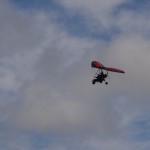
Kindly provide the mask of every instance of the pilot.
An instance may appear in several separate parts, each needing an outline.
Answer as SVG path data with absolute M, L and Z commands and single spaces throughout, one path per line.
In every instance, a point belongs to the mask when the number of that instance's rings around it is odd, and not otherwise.
M 103 71 L 101 73 L 97 75 L 96 79 L 98 79 L 96 80 L 101 82 L 104 81 L 107 76 L 107 74 L 104 74 Z
M 101 83 L 106 80 L 105 79 L 107 76 L 107 74 L 104 74 L 103 71 L 101 73 L 97 75 L 96 79 L 93 79 L 92 83 L 95 84 L 95 82 L 99 82 Z

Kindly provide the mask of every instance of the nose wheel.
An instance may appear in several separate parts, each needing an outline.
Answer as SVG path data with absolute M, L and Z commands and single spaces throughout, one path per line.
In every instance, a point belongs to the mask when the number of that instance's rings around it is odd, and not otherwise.
M 106 86 L 108 83 L 109 82 L 105 82 Z

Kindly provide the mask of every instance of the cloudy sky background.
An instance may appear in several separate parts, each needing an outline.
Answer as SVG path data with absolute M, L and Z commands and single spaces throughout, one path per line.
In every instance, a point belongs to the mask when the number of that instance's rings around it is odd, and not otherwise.
M 110 150 L 149 150 L 150 146 L 150 92 L 150 66 L 150 1 L 148 0 L 78 0 L 14 0 L 1 0 L 0 5 L 0 106 L 0 149 L 7 150 Z M 99 60 L 107 66 L 119 68 L 125 70 L 125 74 L 110 73 L 109 85 L 100 84 L 92 85 L 91 83 L 95 70 L 90 67 L 91 60 Z

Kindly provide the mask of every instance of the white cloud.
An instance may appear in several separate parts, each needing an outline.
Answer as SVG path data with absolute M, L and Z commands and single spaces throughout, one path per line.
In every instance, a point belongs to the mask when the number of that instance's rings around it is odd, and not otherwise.
M 64 8 L 68 10 L 68 13 L 78 13 L 84 16 L 84 20 L 88 29 L 95 32 L 95 33 L 101 31 L 102 33 L 105 32 L 106 34 L 116 32 L 131 33 L 137 33 L 150 36 L 149 35 L 149 30 L 150 30 L 149 26 L 150 22 L 148 18 L 149 18 L 149 10 L 147 9 L 140 9 L 136 10 L 136 5 L 132 0 L 131 1 L 115 0 L 104 0 L 106 1 L 101 0 L 87 1 L 86 0 L 78 1 L 60 0 L 62 1 L 58 1 Z M 125 7 L 121 7 L 119 6 L 123 6 L 123 4 L 130 4 Z M 143 2 L 143 5 L 149 5 L 145 2 Z M 133 5 L 135 8 L 131 9 L 132 7 Z M 141 7 L 144 8 L 146 7 Z
M 0 26 L 2 32 L 0 36 L 0 49 L 1 57 L 0 62 L 1 66 L 0 75 L 0 89 L 8 94 L 10 99 L 12 98 L 10 92 L 15 91 L 17 96 L 19 95 L 20 100 L 12 104 L 1 104 L 1 112 L 0 121 L 6 124 L 12 129 L 18 128 L 19 132 L 34 131 L 41 134 L 53 133 L 53 135 L 59 135 L 66 136 L 70 134 L 71 144 L 62 140 L 59 146 L 53 145 L 47 146 L 54 149 L 69 149 L 72 145 L 74 141 L 73 134 L 76 138 L 89 136 L 89 138 L 75 143 L 79 144 L 78 149 L 92 148 L 96 150 L 101 148 L 109 150 L 120 149 L 134 149 L 137 147 L 141 149 L 149 147 L 149 142 L 142 142 L 139 144 L 128 140 L 134 138 L 134 134 L 131 130 L 134 120 L 141 117 L 141 113 L 145 116 L 143 109 L 149 107 L 149 75 L 150 55 L 149 50 L 150 46 L 148 38 L 143 36 L 142 28 L 146 27 L 145 31 L 149 30 L 146 19 L 142 16 L 140 17 L 143 22 L 140 26 L 138 18 L 135 22 L 130 22 L 134 17 L 129 13 L 124 24 L 122 17 L 124 13 L 119 16 L 118 25 L 122 30 L 121 34 L 110 41 L 101 42 L 97 39 L 79 38 L 69 34 L 59 25 L 51 20 L 51 15 L 44 12 L 28 12 L 18 11 L 4 1 L 1 1 L 2 6 L 0 18 L 3 22 Z M 110 80 L 108 86 L 101 84 L 92 85 L 91 83 L 93 70 L 90 67 L 90 62 L 94 59 L 103 60 L 104 65 L 124 69 L 126 73 L 124 75 L 120 74 L 110 73 Z M 118 5 L 123 1 L 93 1 L 64 1 L 61 2 L 68 8 L 84 8 L 94 13 L 99 17 L 98 10 L 109 15 L 111 8 Z M 23 147 L 27 149 L 31 149 L 32 142 L 28 138 L 18 138 L 18 140 L 10 142 L 10 146 L 20 150 Z M 139 33 L 125 31 L 131 31 L 137 22 Z M 113 18 L 109 21 L 105 14 L 103 19 L 111 25 Z
M 12 116 L 16 119 L 15 121 L 18 125 L 28 129 L 33 129 L 41 131 L 67 131 L 80 131 L 84 128 L 86 130 L 102 132 L 109 135 L 112 134 L 118 134 L 121 117 L 123 112 L 117 112 L 113 105 L 111 106 L 109 100 L 106 100 L 106 93 L 112 94 L 121 86 L 120 91 L 126 89 L 130 86 L 132 88 L 138 87 L 126 81 L 126 77 L 116 75 L 118 79 L 113 79 L 109 82 L 113 88 L 107 89 L 107 91 L 103 89 L 99 93 L 99 85 L 95 87 L 91 87 L 91 77 L 87 75 L 91 70 L 87 70 L 90 66 L 90 53 L 96 53 L 96 58 L 107 58 L 107 64 L 113 64 L 117 67 L 123 67 L 127 73 L 127 75 L 132 72 L 129 80 L 135 80 L 134 83 L 138 83 L 139 78 L 134 78 L 134 73 L 133 69 L 136 64 L 140 65 L 138 61 L 134 60 L 136 48 L 138 52 L 137 58 L 142 56 L 142 60 L 145 59 L 144 53 L 140 51 L 139 46 L 135 45 L 141 43 L 148 46 L 148 42 L 143 43 L 143 39 L 124 37 L 114 40 L 105 47 L 104 44 L 100 44 L 96 41 L 91 41 L 87 39 L 77 38 L 72 37 L 62 30 L 56 28 L 48 21 L 46 21 L 46 17 L 40 14 L 40 18 L 46 22 L 45 31 L 41 33 L 45 37 L 41 47 L 46 49 L 43 54 L 40 60 L 34 59 L 36 50 L 32 49 L 33 54 L 28 56 L 25 60 L 21 59 L 18 59 L 19 62 L 27 62 L 27 67 L 38 63 L 39 65 L 35 71 L 41 71 L 37 75 L 32 83 L 27 85 L 23 90 L 24 94 L 23 102 L 21 106 L 18 110 L 16 116 Z M 99 52 L 99 48 L 101 45 L 101 49 L 106 50 L 105 52 Z M 108 99 L 112 96 L 108 94 Z M 88 50 L 93 48 L 93 51 Z M 31 66 L 31 72 L 33 69 Z M 126 82 L 123 87 L 124 82 Z M 100 96 L 100 101 L 98 101 Z M 110 131 L 110 134 L 107 132 Z M 33 64 L 29 61 L 33 62 Z M 67 68 L 63 67 L 67 66 Z M 93 94 L 93 90 L 95 90 Z
M 149 68 L 150 62 L 150 56 L 149 47 L 150 49 L 149 39 L 146 38 L 142 36 L 135 34 L 127 34 L 129 35 L 121 36 L 120 36 L 110 44 L 109 52 L 107 54 L 108 60 L 112 60 L 111 61 L 110 63 L 114 64 L 114 66 L 119 67 L 119 66 L 126 71 L 125 77 L 123 78 L 122 79 L 127 88 L 125 89 L 133 92 L 137 91 L 141 93 L 142 92 L 148 92 L 149 83 L 150 84 L 148 79 L 150 74 Z
M 75 13 L 79 13 L 83 15 L 88 27 L 91 28 L 92 32 L 94 30 L 99 30 L 103 32 L 107 30 L 109 31 L 114 25 L 119 20 L 115 20 L 116 18 L 112 16 L 112 12 L 119 6 L 122 4 L 125 4 L 129 2 L 128 0 L 127 1 L 121 0 L 104 0 L 106 1 L 100 0 L 96 0 L 90 1 L 84 0 L 80 1 L 80 0 L 75 1 L 63 0 L 56 0 L 66 9 L 70 11 L 68 12 Z M 94 29 L 95 25 L 96 27 L 96 29 Z M 94 24 L 94 27 L 93 26 Z
M 115 18 L 114 17 L 116 27 L 117 27 L 123 32 L 127 34 L 127 33 L 131 34 L 131 33 L 135 34 L 134 33 L 138 34 L 137 33 L 145 35 L 148 35 L 149 37 L 150 26 L 150 22 L 148 18 L 149 18 L 149 12 L 146 10 L 141 11 L 127 10 L 121 10 Z

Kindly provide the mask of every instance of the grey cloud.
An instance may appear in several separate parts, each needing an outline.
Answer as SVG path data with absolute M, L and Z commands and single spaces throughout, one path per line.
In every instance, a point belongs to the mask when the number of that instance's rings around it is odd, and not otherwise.
M 5 11 L 2 14 L 0 19 L 2 20 L 1 26 L 1 42 L 0 46 L 1 60 L 0 59 L 1 66 L 0 77 L 1 87 L 0 85 L 1 90 L 6 91 L 12 91 L 16 92 L 18 90 L 27 82 L 34 79 L 37 73 L 35 69 L 38 62 L 51 43 L 52 42 L 56 40 L 52 38 L 54 37 L 53 36 L 56 32 L 53 31 L 55 27 L 48 21 L 48 16 L 46 16 L 44 12 L 34 12 L 30 11 L 28 12 L 24 12 L 16 10 L 13 6 L 4 3 L 4 7 L 6 7 Z
M 115 19 L 115 25 L 122 31 L 120 32 L 128 33 L 132 34 L 131 33 L 135 34 L 134 33 L 138 34 L 136 33 L 142 34 L 146 36 L 149 36 L 149 32 L 150 28 L 149 29 L 150 22 L 148 18 L 149 18 L 149 11 L 145 10 L 141 11 L 127 10 L 124 10 L 124 9 L 120 11 L 114 19 Z
M 142 36 L 135 34 L 128 35 L 130 34 L 127 35 L 118 37 L 117 39 L 113 41 L 110 45 L 109 51 L 107 55 L 108 59 L 111 60 L 114 65 L 114 66 L 118 66 L 118 64 L 120 64 L 119 66 L 126 70 L 125 78 L 122 79 L 123 81 L 129 89 L 130 90 L 141 91 L 147 91 L 147 90 L 149 86 L 149 80 L 148 80 L 150 72 L 149 71 L 148 67 L 150 62 L 149 59 L 150 55 L 149 50 L 150 45 L 149 44 L 149 39 L 146 38 Z M 124 79 L 127 80 L 125 83 Z M 127 86 L 130 85 L 129 87 Z
M 21 106 L 16 115 L 16 122 L 25 128 L 39 130 L 39 131 L 60 132 L 85 132 L 89 130 L 89 132 L 95 131 L 102 132 L 109 130 L 110 124 L 114 126 L 114 129 L 110 130 L 110 132 L 116 132 L 115 126 L 117 126 L 114 121 L 120 119 L 117 113 L 109 104 L 109 102 L 104 100 L 102 95 L 100 99 L 95 97 L 93 93 L 91 81 L 92 76 L 88 76 L 90 65 L 90 57 L 86 53 L 77 61 L 72 64 L 66 68 L 65 65 L 57 61 L 60 57 L 60 53 L 56 49 L 54 57 L 50 58 L 54 55 L 48 55 L 50 59 L 43 59 L 40 66 L 44 66 L 44 68 L 34 81 L 27 85 L 24 91 L 24 101 Z M 110 111 L 106 111 L 108 107 Z M 95 95 L 100 96 L 99 93 Z M 53 61 L 53 63 L 50 62 Z
M 135 3 L 132 1 L 125 1 L 119 0 L 109 1 L 101 1 L 95 0 L 91 2 L 91 1 L 88 2 L 84 0 L 82 1 L 75 1 L 77 2 L 66 0 L 62 0 L 64 1 L 57 1 L 66 9 L 70 11 L 68 12 L 73 12 L 75 13 L 80 12 L 80 14 L 83 14 L 85 20 L 83 21 L 87 22 L 87 26 L 89 30 L 94 31 L 95 33 L 99 32 L 104 33 L 102 32 L 109 33 L 113 33 L 116 35 L 123 32 L 123 34 L 132 32 L 135 33 L 143 34 L 144 35 L 149 36 L 149 25 L 150 23 L 148 17 L 149 19 L 149 10 L 147 9 L 143 9 L 143 7 L 142 6 L 150 6 L 144 0 L 143 4 L 139 10 L 136 10 L 136 5 L 135 8 L 131 9 L 127 7 L 126 10 L 123 6 L 129 3 L 129 6 L 132 6 L 132 2 Z
M 76 142 L 78 149 L 94 149 L 96 150 L 101 148 L 111 150 L 124 148 L 133 149 L 138 148 L 140 149 L 149 147 L 149 142 L 133 142 L 128 140 L 134 139 L 134 134 L 131 130 L 134 120 L 141 120 L 141 112 L 145 118 L 145 111 L 142 110 L 149 107 L 149 68 L 149 43 L 149 39 L 139 33 L 135 34 L 122 32 L 120 36 L 115 37 L 112 41 L 105 41 L 93 40 L 86 38 L 78 38 L 68 34 L 57 24 L 52 22 L 50 15 L 43 12 L 36 12 L 32 13 L 22 12 L 15 9 L 10 5 L 1 1 L 5 9 L 4 14 L 1 18 L 10 18 L 3 21 L 2 33 L 0 38 L 2 39 L 1 46 L 1 56 L 0 85 L 1 91 L 5 91 L 8 99 L 12 99 L 11 91 L 15 91 L 16 98 L 18 97 L 17 101 L 9 103 L 1 103 L 1 122 L 5 124 L 12 129 L 18 129 L 18 132 L 29 132 L 34 131 L 34 133 L 55 135 L 56 136 L 63 135 L 62 139 L 68 135 L 71 140 L 70 144 L 63 140 L 53 145 L 46 146 L 55 149 L 69 149 L 73 145 L 75 140 L 81 137 L 86 138 Z M 90 64 L 93 59 L 103 60 L 104 65 L 124 69 L 126 73 L 124 75 L 120 74 L 110 73 L 110 80 L 108 86 L 100 84 L 92 85 L 91 82 L 94 71 L 90 68 Z M 28 138 L 19 138 L 15 141 L 11 140 L 10 146 L 19 149 L 23 148 L 32 149 L 32 142 Z M 8 23 L 10 26 L 3 26 Z M 6 30 L 9 33 L 5 34 Z
M 95 33 L 97 31 L 106 32 L 110 32 L 112 28 L 114 28 L 116 24 L 117 21 L 118 23 L 118 20 L 116 20 L 116 16 L 113 17 L 112 14 L 113 11 L 119 6 L 129 2 L 128 0 L 127 1 L 119 0 L 108 0 L 104 1 L 100 0 L 88 1 L 85 0 L 81 1 L 77 1 L 61 0 L 63 1 L 58 0 L 58 3 L 62 5 L 65 9 L 69 10 L 69 12 L 74 12 L 75 14 L 78 12 L 80 12 L 84 17 L 86 23 L 87 21 L 87 27 L 90 28 L 91 31 L 94 31 L 95 29 Z M 95 28 L 96 26 L 96 30 Z
M 97 11 L 100 12 L 97 10 L 103 11 L 104 11 L 104 12 L 109 10 L 110 9 L 111 9 L 115 6 L 120 4 L 124 2 L 121 0 L 109 0 L 103 1 L 99 0 L 101 1 L 96 0 L 90 1 L 87 2 L 86 0 L 80 1 L 79 0 L 75 2 L 75 1 L 64 0 L 60 1 L 58 0 L 58 2 L 59 2 L 63 5 L 65 5 L 63 6 L 69 8 L 73 9 L 75 8 L 79 9 L 78 8 L 82 9 L 83 8 L 87 9 L 87 8 L 93 11 Z

